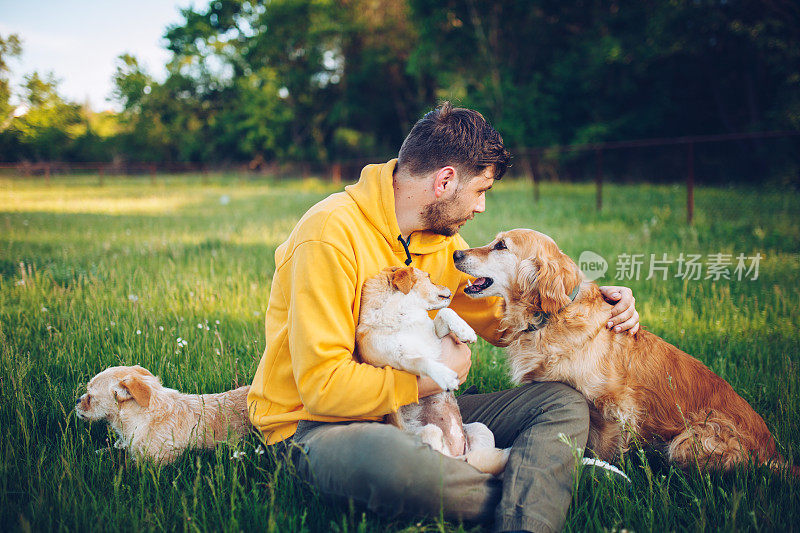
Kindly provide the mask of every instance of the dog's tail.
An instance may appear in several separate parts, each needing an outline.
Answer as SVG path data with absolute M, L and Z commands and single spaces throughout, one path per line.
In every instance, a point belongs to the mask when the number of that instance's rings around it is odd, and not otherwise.
M 795 464 L 791 465 L 783 456 L 778 454 L 775 459 L 772 460 L 765 463 L 769 466 L 769 468 L 775 472 L 781 473 L 782 472 L 786 472 L 796 478 L 800 478 L 800 465 Z

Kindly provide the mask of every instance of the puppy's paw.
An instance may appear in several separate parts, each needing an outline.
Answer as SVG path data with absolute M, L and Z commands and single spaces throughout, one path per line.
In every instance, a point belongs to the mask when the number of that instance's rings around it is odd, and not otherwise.
M 459 382 L 457 373 L 451 369 L 443 365 L 442 365 L 429 373 L 429 377 L 435 381 L 439 387 L 446 391 L 453 391 L 459 388 Z
M 465 322 L 461 321 L 461 324 L 455 324 L 450 327 L 452 331 L 458 338 L 461 342 L 468 343 L 473 343 L 477 341 L 477 336 L 474 330 Z
M 440 338 L 450 332 L 454 333 L 461 342 L 469 343 L 473 343 L 477 341 L 477 336 L 473 329 L 460 317 L 452 310 L 447 307 L 439 311 L 435 320 L 436 326 L 436 333 Z

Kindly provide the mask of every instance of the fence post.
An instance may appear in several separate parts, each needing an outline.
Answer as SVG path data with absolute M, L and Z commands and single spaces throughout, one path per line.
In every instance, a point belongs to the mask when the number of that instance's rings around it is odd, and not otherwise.
M 151 185 L 155 185 L 156 183 L 156 166 L 154 165 L 150 165 L 150 177 Z
M 99 165 L 98 180 L 98 184 L 101 188 L 104 184 L 104 175 L 105 171 L 103 165 Z
M 695 179 L 694 160 L 694 143 L 688 143 L 687 160 L 688 171 L 687 176 L 687 223 L 691 225 L 693 223 L 694 207 L 694 183 Z
M 50 186 L 51 171 L 51 167 L 49 163 L 48 162 L 45 166 L 45 181 L 46 185 Z
M 532 151 L 529 156 L 521 158 L 523 166 L 523 171 L 529 174 L 533 186 L 534 202 L 538 203 L 540 197 L 539 190 L 539 185 L 537 177 L 537 168 L 538 160 L 536 151 Z
M 332 168 L 332 181 L 334 185 L 340 185 L 341 181 L 341 163 L 335 162 Z
M 596 176 L 595 180 L 596 184 L 596 208 L 599 213 L 602 209 L 602 192 L 603 170 L 603 153 L 599 148 L 596 152 Z

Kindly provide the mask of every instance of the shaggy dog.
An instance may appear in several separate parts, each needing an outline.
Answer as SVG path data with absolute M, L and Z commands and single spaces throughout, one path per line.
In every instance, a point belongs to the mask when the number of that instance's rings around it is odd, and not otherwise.
M 78 399 L 75 412 L 79 418 L 91 421 L 106 420 L 118 436 L 115 447 L 129 449 L 137 460 L 148 458 L 160 463 L 170 463 L 186 448 L 213 448 L 217 442 L 225 441 L 231 436 L 245 436 L 251 429 L 246 401 L 249 385 L 218 394 L 194 395 L 181 393 L 173 389 L 163 387 L 158 378 L 139 365 L 130 367 L 122 366 L 108 368 L 91 379 L 87 386 L 87 392 Z
M 612 332 L 606 328 L 611 306 L 603 298 L 596 284 L 585 280 L 574 262 L 562 252 L 550 237 L 532 230 L 517 229 L 499 234 L 489 245 L 453 253 L 456 268 L 478 278 L 464 292 L 473 298 L 500 296 L 505 300 L 504 333 L 513 380 L 517 383 L 536 381 L 559 381 L 572 385 L 588 399 L 592 413 L 589 447 L 601 459 L 611 460 L 628 447 L 631 433 L 650 443 L 663 445 L 670 460 L 682 466 L 698 465 L 702 468 L 727 470 L 753 457 L 759 463 L 782 469 L 786 463 L 777 453 L 774 440 L 761 417 L 728 384 L 699 361 L 653 334 L 642 330 L 633 335 Z M 791 469 L 796 476 L 800 470 L 795 466 Z
M 418 403 L 402 406 L 397 413 L 387 416 L 389 422 L 404 430 L 420 436 L 423 442 L 445 455 L 463 459 L 479 470 L 497 475 L 504 470 L 509 451 L 496 449 L 492 432 L 482 423 L 464 424 L 454 395 L 451 391 L 459 386 L 458 374 L 439 361 L 441 357 L 441 338 L 452 332 L 463 342 L 476 342 L 476 333 L 454 312 L 446 307 L 450 302 L 451 292 L 448 288 L 433 284 L 428 274 L 412 267 L 386 269 L 366 281 L 362 289 L 361 308 L 356 334 L 358 356 L 363 362 L 378 366 L 388 366 L 422 376 L 429 376 L 443 389 L 447 391 L 421 398 Z M 434 320 L 429 319 L 428 310 L 440 310 Z

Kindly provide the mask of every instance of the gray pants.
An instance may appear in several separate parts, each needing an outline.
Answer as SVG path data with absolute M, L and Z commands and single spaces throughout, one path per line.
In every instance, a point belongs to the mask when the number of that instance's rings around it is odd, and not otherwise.
M 465 462 L 444 456 L 425 445 L 418 439 L 392 426 L 373 422 L 329 423 L 301 422 L 293 439 L 306 452 L 295 456 L 299 474 L 323 493 L 354 500 L 381 514 L 394 516 L 399 514 L 437 516 L 442 512 L 447 519 L 489 524 L 493 522 L 496 530 L 556 531 L 562 528 L 570 502 L 575 470 L 575 457 L 572 448 L 562 441 L 564 434 L 576 447 L 585 447 L 588 434 L 589 418 L 585 399 L 578 392 L 560 383 L 533 383 L 515 389 L 486 394 L 465 394 L 457 399 L 465 422 L 483 422 L 493 431 L 498 448 L 512 447 L 507 467 L 501 479 L 478 471 Z

